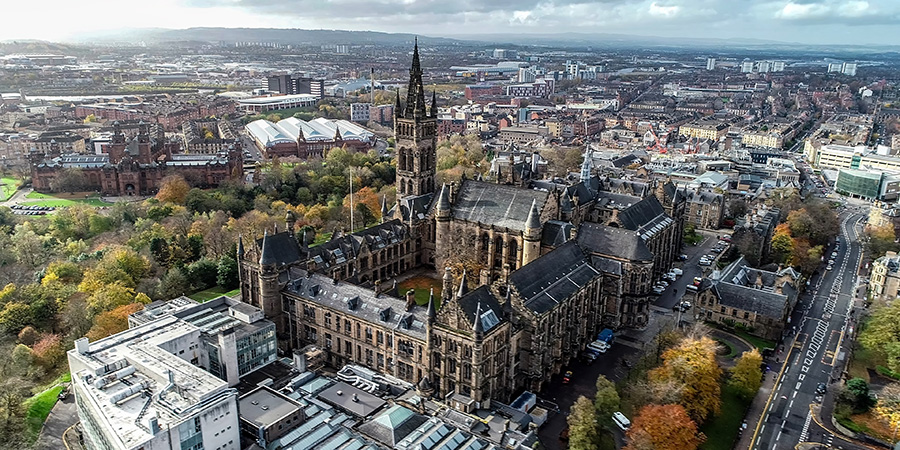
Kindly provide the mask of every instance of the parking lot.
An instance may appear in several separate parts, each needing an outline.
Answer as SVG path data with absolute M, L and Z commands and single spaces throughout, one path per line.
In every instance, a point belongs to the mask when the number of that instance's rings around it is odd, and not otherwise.
M 13 213 L 17 215 L 44 215 L 55 210 L 57 208 L 46 206 L 30 206 L 14 204 L 14 205 L 9 206 Z

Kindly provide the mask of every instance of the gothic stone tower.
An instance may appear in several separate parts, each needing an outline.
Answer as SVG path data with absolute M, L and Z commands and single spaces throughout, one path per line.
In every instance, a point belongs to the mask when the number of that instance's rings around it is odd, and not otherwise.
M 396 144 L 397 166 L 397 193 L 399 197 L 424 195 L 435 192 L 436 152 L 436 128 L 437 116 L 436 97 L 433 93 L 432 105 L 429 115 L 426 111 L 425 94 L 423 85 L 417 41 L 414 50 L 405 108 L 401 108 L 400 100 L 398 91 L 395 107 L 394 128 Z

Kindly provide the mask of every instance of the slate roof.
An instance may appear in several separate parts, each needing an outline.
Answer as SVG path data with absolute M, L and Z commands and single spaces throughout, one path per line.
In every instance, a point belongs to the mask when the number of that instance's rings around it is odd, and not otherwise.
M 714 192 L 706 191 L 687 191 L 685 194 L 689 203 L 710 204 L 721 201 L 724 196 L 722 194 L 718 194 Z
M 536 199 L 539 209 L 543 209 L 548 196 L 548 192 L 503 185 L 467 180 L 462 186 L 453 207 L 453 218 L 474 223 L 480 223 L 520 231 L 524 231 L 532 201 Z
M 595 207 L 617 209 L 624 209 L 640 202 L 642 198 L 637 196 L 605 191 L 600 191 L 597 196 L 597 202 Z
M 469 292 L 465 295 L 457 300 L 460 307 L 464 312 L 468 324 L 465 328 L 469 330 L 473 329 L 476 312 L 480 304 L 481 320 L 482 328 L 485 334 L 502 322 L 504 318 L 501 299 L 496 298 L 486 285 L 482 285 L 476 289 Z
M 747 311 L 751 311 L 761 315 L 779 320 L 783 319 L 783 316 L 788 298 L 784 295 L 775 293 L 771 291 L 742 286 L 726 282 L 713 283 L 712 289 L 718 300 L 721 305 Z
M 263 249 L 263 243 L 264 239 L 261 238 L 256 240 L 257 248 L 265 252 L 266 263 L 282 264 L 287 265 L 297 262 L 301 259 L 301 254 L 298 242 L 291 233 L 286 231 L 270 235 L 266 235 L 265 240 L 266 249 Z
M 629 195 L 639 197 L 644 197 L 648 192 L 648 184 L 643 182 L 632 181 L 614 178 L 609 178 L 603 181 L 603 189 L 610 192 Z
M 341 264 L 347 260 L 357 258 L 364 246 L 371 252 L 375 252 L 386 246 L 400 242 L 406 237 L 406 228 L 398 218 L 365 229 L 355 233 L 338 237 L 317 246 L 309 248 L 307 252 L 308 258 L 313 259 L 317 264 L 326 268 L 331 266 Z
M 342 282 L 335 284 L 331 278 L 316 273 L 308 274 L 304 271 L 298 270 L 301 276 L 289 282 L 285 291 L 332 309 L 341 311 L 346 315 L 358 317 L 362 320 L 374 323 L 384 323 L 399 333 L 424 341 L 425 337 L 425 324 L 427 320 L 427 309 L 422 306 L 413 306 L 411 311 L 406 312 L 406 301 L 383 294 L 376 297 L 374 291 L 350 283 Z
M 668 216 L 659 202 L 654 196 L 649 196 L 627 208 L 619 214 L 619 220 L 623 227 L 630 230 L 636 231 L 646 239 L 653 235 L 673 222 L 673 219 Z
M 524 266 L 510 275 L 509 280 L 526 307 L 537 314 L 542 314 L 552 309 L 562 301 L 581 289 L 600 273 L 592 267 L 585 255 L 575 242 L 569 242 Z
M 545 222 L 542 229 L 542 239 L 541 243 L 543 246 L 558 247 L 568 241 L 571 235 L 571 231 L 574 226 L 570 222 L 566 222 L 554 220 L 550 220 Z
M 576 237 L 578 245 L 590 253 L 634 261 L 652 261 L 654 256 L 638 233 L 634 231 L 598 224 L 585 222 L 580 227 Z

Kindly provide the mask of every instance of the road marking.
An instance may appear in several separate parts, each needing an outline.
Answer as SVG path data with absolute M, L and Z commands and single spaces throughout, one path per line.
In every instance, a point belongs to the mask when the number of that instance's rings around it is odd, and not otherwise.
M 799 382 L 799 380 L 795 387 L 795 389 L 799 390 L 802 384 L 802 382 Z

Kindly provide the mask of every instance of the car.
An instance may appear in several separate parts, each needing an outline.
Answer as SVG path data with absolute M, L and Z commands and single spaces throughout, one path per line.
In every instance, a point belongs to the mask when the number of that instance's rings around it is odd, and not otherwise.
M 573 376 L 573 372 L 571 371 L 566 371 L 563 377 L 563 381 L 562 379 L 563 384 L 568 384 L 570 383 Z
M 720 253 L 724 250 L 721 248 L 717 247 L 710 250 L 713 252 L 716 253 Z
M 692 304 L 688 301 L 684 301 L 680 303 L 680 307 L 682 312 L 686 311 L 691 308 Z
M 825 270 L 828 271 L 834 270 L 833 269 L 833 265 L 829 265 L 831 264 L 827 265 Z
M 668 287 L 669 283 L 665 281 L 662 280 L 656 284 L 664 287 Z
M 665 289 L 661 287 L 657 286 L 650 291 L 654 294 L 657 295 L 661 295 L 664 291 Z
M 818 395 L 823 395 L 826 393 L 827 387 L 825 383 L 821 382 L 817 384 L 815 392 Z
M 838 252 L 836 251 L 834 251 L 831 256 L 832 258 L 833 259 L 837 257 L 838 256 Z
M 700 277 L 694 277 L 693 281 L 693 285 L 695 286 L 699 286 L 702 281 L 702 278 Z
M 683 275 L 683 270 L 679 268 L 673 268 L 671 272 L 675 274 L 676 276 L 680 276 Z
M 689 257 L 685 254 L 681 254 L 679 257 L 679 260 L 682 261 L 686 261 L 688 258 Z
M 68 386 L 66 386 L 59 392 L 57 397 L 59 401 L 63 401 L 67 399 L 68 398 L 69 390 Z
M 699 263 L 699 265 L 704 266 L 709 266 L 712 264 L 710 260 L 705 259 L 701 259 L 701 260 Z

